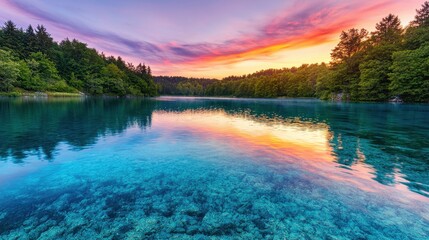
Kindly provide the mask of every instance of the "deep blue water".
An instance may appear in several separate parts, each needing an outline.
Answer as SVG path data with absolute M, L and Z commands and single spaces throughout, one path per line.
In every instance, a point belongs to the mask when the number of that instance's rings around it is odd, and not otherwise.
M 163 97 L 151 99 L 0 99 L 0 239 L 248 239 L 429 239 L 429 105 L 361 104 L 331 103 L 314 100 L 293 100 L 215 99 Z

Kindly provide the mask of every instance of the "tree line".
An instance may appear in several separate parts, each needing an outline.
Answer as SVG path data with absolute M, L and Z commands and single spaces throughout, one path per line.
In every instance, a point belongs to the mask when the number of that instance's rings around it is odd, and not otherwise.
M 203 96 L 208 85 L 218 81 L 217 79 L 201 78 L 191 78 L 176 76 L 154 76 L 154 80 L 159 86 L 159 93 L 162 95 L 200 96 Z
M 106 56 L 89 47 L 84 43 L 74 40 L 66 39 L 60 42 L 55 42 L 44 26 L 39 24 L 35 29 L 30 24 L 26 30 L 19 28 L 11 21 L 6 21 L 0 31 L 0 92 L 14 92 L 18 94 L 25 92 L 61 92 L 76 93 L 81 92 L 92 95 L 100 95 L 104 94 L 120 96 L 128 95 L 153 96 L 157 95 L 157 86 L 153 80 L 150 67 L 143 64 L 134 65 L 126 62 L 120 57 Z
M 7 21 L 0 30 L 0 92 L 29 91 L 80 92 L 93 95 L 109 94 L 122 96 L 127 95 L 154 96 L 160 93 L 166 95 L 215 96 L 257 97 L 317 97 L 323 99 L 362 101 L 384 101 L 394 98 L 398 98 L 412 102 L 429 102 L 429 1 L 426 1 L 418 11 L 414 20 L 404 29 L 397 15 L 390 14 L 376 24 L 375 31 L 371 33 L 364 29 L 350 29 L 341 33 L 340 41 L 331 53 L 332 61 L 328 64 L 305 64 L 299 67 L 265 70 L 242 76 L 231 76 L 221 80 L 160 76 L 153 79 L 150 67 L 143 64 L 135 65 L 126 62 L 120 57 L 107 57 L 77 40 L 66 39 L 58 43 L 54 41 L 43 25 L 38 25 L 35 30 L 31 25 L 25 30 L 18 29 L 12 21 Z
M 328 64 L 305 64 L 298 68 L 270 69 L 243 76 L 232 76 L 211 84 L 204 89 L 204 94 L 208 96 L 264 97 L 318 97 L 322 99 L 330 99 L 360 101 L 384 101 L 397 97 L 405 101 L 422 102 L 429 102 L 429 3 L 427 0 L 417 12 L 415 18 L 406 28 L 402 27 L 398 16 L 390 14 L 376 24 L 375 31 L 370 33 L 364 29 L 350 29 L 341 33 L 338 45 L 331 52 L 332 61 Z

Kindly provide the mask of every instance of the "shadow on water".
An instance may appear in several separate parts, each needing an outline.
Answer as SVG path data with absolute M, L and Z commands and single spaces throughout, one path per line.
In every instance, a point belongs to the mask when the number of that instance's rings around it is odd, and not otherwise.
M 143 129 L 151 125 L 151 117 L 154 107 L 154 103 L 150 101 L 136 100 L 98 99 L 80 99 L 76 98 L 74 99 L 15 99 L 11 100 L 5 99 L 0 100 L 0 124 L 2 127 L 0 130 L 0 157 L 4 159 L 11 155 L 14 162 L 19 163 L 29 155 L 37 155 L 49 160 L 54 159 L 54 153 L 56 148 L 60 142 L 65 142 L 77 148 L 84 148 L 96 142 L 99 137 L 108 134 L 117 134 L 122 132 L 131 126 L 136 124 Z

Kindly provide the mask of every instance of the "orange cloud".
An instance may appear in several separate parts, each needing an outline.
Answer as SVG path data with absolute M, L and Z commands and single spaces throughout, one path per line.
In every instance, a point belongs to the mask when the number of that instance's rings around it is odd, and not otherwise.
M 195 57 L 181 63 L 184 64 L 199 65 L 203 66 L 215 63 L 220 64 L 230 64 L 260 57 L 268 56 L 286 49 L 298 49 L 322 44 L 336 40 L 341 31 L 354 27 L 361 19 L 360 17 L 374 14 L 385 8 L 385 6 L 392 3 L 392 0 L 386 0 L 381 2 L 360 4 L 363 1 L 349 1 L 346 3 L 338 3 L 335 1 L 326 1 L 316 7 L 312 6 L 302 6 L 292 11 L 287 11 L 281 16 L 275 18 L 261 29 L 259 34 L 255 36 L 247 36 L 229 41 L 225 44 L 211 46 L 210 49 L 201 55 L 195 54 Z M 189 46 L 189 49 L 199 48 L 199 45 Z M 196 53 L 196 51 L 189 54 Z

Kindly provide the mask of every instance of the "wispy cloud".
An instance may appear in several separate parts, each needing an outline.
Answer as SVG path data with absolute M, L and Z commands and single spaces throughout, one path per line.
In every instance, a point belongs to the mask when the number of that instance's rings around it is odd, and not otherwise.
M 155 61 L 163 58 L 157 54 L 162 53 L 162 50 L 154 44 L 144 41 L 131 40 L 120 36 L 111 32 L 105 32 L 85 26 L 85 24 L 79 24 L 73 21 L 61 17 L 43 10 L 35 6 L 23 2 L 17 1 L 5 0 L 9 7 L 11 7 L 20 12 L 40 20 L 43 23 L 49 23 L 58 28 L 64 31 L 78 35 L 79 37 L 83 37 L 87 39 L 91 39 L 95 42 L 106 43 L 101 46 L 109 52 L 125 54 L 126 55 L 131 54 L 137 57 L 153 57 Z

